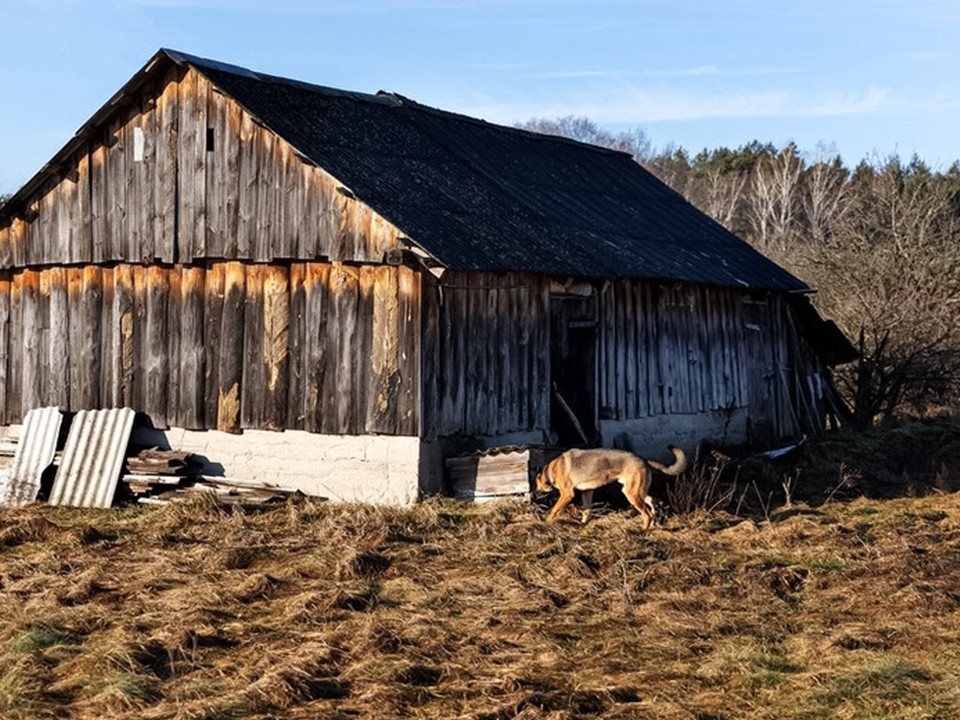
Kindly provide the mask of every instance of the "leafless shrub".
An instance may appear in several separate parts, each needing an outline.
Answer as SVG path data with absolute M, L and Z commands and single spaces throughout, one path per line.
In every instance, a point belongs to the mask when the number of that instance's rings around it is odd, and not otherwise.
M 730 457 L 716 450 L 700 444 L 697 449 L 693 462 L 688 470 L 673 480 L 667 487 L 667 501 L 673 512 L 682 515 L 701 510 L 711 511 L 723 508 L 729 505 L 737 490 L 737 472 L 726 472 L 730 463 Z

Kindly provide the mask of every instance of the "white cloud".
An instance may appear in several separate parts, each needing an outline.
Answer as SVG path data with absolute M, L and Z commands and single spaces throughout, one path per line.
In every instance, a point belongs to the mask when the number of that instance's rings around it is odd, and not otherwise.
M 887 106 L 888 93 L 885 89 L 872 87 L 864 92 L 835 96 L 824 94 L 815 96 L 788 90 L 748 91 L 725 93 L 663 91 L 634 88 L 569 97 L 565 99 L 534 97 L 519 103 L 500 102 L 489 98 L 477 99 L 467 107 L 462 105 L 456 109 L 466 114 L 482 117 L 495 122 L 510 123 L 530 117 L 559 117 L 569 115 L 582 115 L 601 123 L 647 123 L 725 118 L 798 117 L 829 117 L 867 114 Z

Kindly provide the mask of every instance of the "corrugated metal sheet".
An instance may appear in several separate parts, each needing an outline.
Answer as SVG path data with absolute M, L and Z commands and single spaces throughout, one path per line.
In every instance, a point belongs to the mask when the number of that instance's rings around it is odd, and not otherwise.
M 63 505 L 83 507 L 109 507 L 113 499 L 125 457 L 135 415 L 131 408 L 79 411 L 73 420 L 65 445 L 62 459 L 55 478 L 49 501 L 51 505 Z
M 63 417 L 59 409 L 54 407 L 32 409 L 26 415 L 11 467 L 7 476 L 0 479 L 0 507 L 21 507 L 36 500 L 41 484 L 41 478 L 44 471 L 53 463 Z

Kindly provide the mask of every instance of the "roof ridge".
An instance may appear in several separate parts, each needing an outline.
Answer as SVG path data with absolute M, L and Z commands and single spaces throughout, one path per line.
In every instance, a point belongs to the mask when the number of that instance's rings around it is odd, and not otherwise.
M 523 135 L 541 142 L 555 142 L 572 145 L 600 152 L 627 155 L 626 152 L 558 135 L 537 132 L 523 128 L 493 122 L 480 118 L 428 105 L 397 92 L 379 89 L 375 94 L 347 90 L 309 82 L 288 77 L 255 71 L 245 67 L 202 57 L 167 48 L 160 50 L 178 64 L 188 64 L 201 68 L 206 68 L 264 82 L 288 85 L 302 90 L 351 98 L 357 100 L 408 108 L 441 117 L 467 123 Z

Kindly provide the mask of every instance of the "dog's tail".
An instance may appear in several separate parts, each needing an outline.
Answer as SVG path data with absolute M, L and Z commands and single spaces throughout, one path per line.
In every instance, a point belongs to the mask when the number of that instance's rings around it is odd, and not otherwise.
M 673 445 L 669 445 L 668 448 L 673 454 L 675 458 L 674 462 L 669 466 L 667 466 L 655 460 L 648 460 L 649 465 L 666 475 L 677 476 L 686 470 L 688 466 L 688 460 L 686 455 L 682 449 Z

